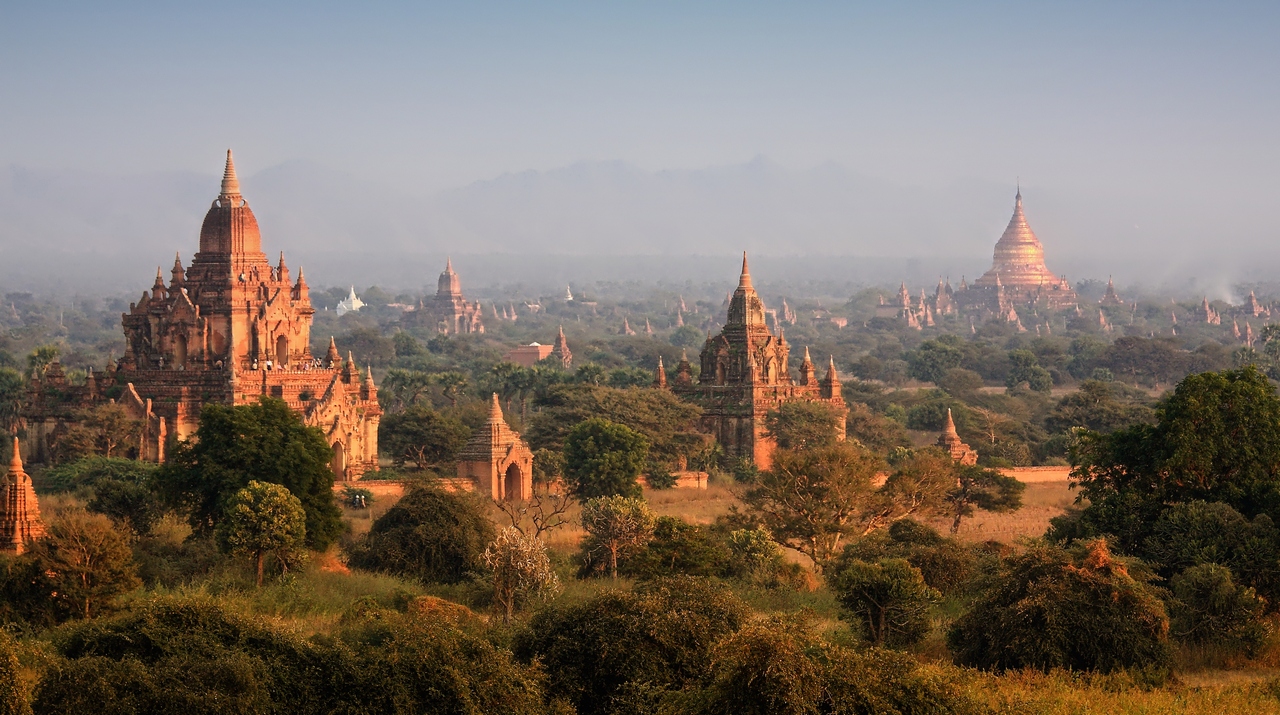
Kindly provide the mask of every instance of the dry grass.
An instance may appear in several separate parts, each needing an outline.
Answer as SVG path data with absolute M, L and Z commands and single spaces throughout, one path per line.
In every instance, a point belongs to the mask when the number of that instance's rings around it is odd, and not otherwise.
M 1051 519 L 1064 513 L 1073 503 L 1077 492 L 1069 489 L 1067 482 L 1040 482 L 1027 484 L 1023 496 L 1023 507 L 1015 512 L 1002 514 L 977 510 L 973 516 L 965 518 L 957 535 L 962 541 L 977 542 L 993 540 L 1005 543 L 1015 543 L 1023 538 L 1041 537 L 1049 527 Z M 944 533 L 951 527 L 948 519 L 930 520 L 930 525 Z
M 1280 711 L 1280 689 L 1275 681 L 1224 685 L 1196 686 L 1180 683 L 1154 689 L 1145 688 L 1123 676 L 1090 676 L 1085 674 L 1021 672 L 998 676 L 974 673 L 962 690 L 995 713 L 1016 713 L 1056 715 L 1112 715 L 1203 715 L 1227 713 L 1234 715 L 1274 714 Z

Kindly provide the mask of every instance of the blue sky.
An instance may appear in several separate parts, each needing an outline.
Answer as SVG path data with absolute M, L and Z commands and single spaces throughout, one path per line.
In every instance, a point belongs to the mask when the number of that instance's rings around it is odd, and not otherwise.
M 124 175 L 161 171 L 215 172 L 223 147 L 234 146 L 242 166 L 266 167 L 301 158 L 414 193 L 457 187 L 509 172 L 553 169 L 581 161 L 621 160 L 651 171 L 735 165 L 762 155 L 784 167 L 807 169 L 830 162 L 896 184 L 936 187 L 973 180 L 1009 186 L 1016 180 L 1071 199 L 1073 211 L 1087 212 L 1092 198 L 1129 196 L 1142 207 L 1132 222 L 1161 224 L 1160 235 L 1136 235 L 1134 241 L 1188 245 L 1224 214 L 1234 215 L 1233 230 L 1274 237 L 1280 194 L 1280 56 L 1280 3 L 749 3 L 179 3 L 7 3 L 0 14 L 0 165 Z M 1199 233 L 1171 237 L 1159 218 L 1166 212 Z

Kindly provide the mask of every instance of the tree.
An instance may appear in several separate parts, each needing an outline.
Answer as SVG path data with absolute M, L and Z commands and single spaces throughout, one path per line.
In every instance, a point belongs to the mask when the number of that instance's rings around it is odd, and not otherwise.
M 194 529 L 201 532 L 210 532 L 223 517 L 228 500 L 252 480 L 283 485 L 301 501 L 306 515 L 306 546 L 320 551 L 328 547 L 343 531 L 341 514 L 333 495 L 333 472 L 330 467 L 333 452 L 320 429 L 304 425 L 301 417 L 282 400 L 263 397 L 257 404 L 238 406 L 205 404 L 194 440 L 179 442 L 157 476 L 157 483 L 170 502 L 188 512 Z
M 958 533 L 963 518 L 972 515 L 975 508 L 997 513 L 1007 513 L 1016 511 L 1022 507 L 1021 496 L 1026 486 L 1015 478 L 1002 475 L 998 471 L 974 465 L 958 465 L 958 477 L 954 487 L 946 497 L 946 501 L 951 505 L 954 518 L 950 530 L 952 534 Z
M 625 426 L 600 418 L 592 418 L 579 423 L 566 436 L 564 450 L 564 476 L 570 490 L 578 499 L 617 495 L 639 496 L 641 490 L 636 480 L 645 466 L 649 444 L 643 435 Z
M 257 587 L 262 585 L 265 557 L 272 553 L 284 571 L 296 560 L 305 540 L 305 514 L 301 502 L 285 488 L 279 485 L 250 480 L 248 485 L 233 496 L 225 508 L 225 517 L 219 526 L 219 542 L 223 549 L 235 555 L 249 556 L 255 566 Z
M 627 427 L 643 435 L 647 439 L 651 457 L 663 463 L 669 468 L 675 468 L 682 457 L 690 462 L 715 442 L 699 431 L 698 421 L 701 411 L 698 407 L 677 397 L 668 390 L 648 389 L 619 389 L 581 384 L 558 384 L 550 387 L 536 398 L 534 405 L 539 409 L 530 419 L 524 435 L 533 448 L 562 450 L 569 431 L 580 423 L 591 418 L 602 418 Z
M 30 715 L 32 711 L 27 685 L 24 681 L 21 664 L 17 655 L 17 641 L 7 633 L 0 632 L 0 715 Z
M 1023 349 L 1009 351 L 1010 369 L 1005 383 L 1010 389 L 1026 382 L 1032 391 L 1048 393 L 1054 384 L 1050 373 L 1038 364 L 1038 359 L 1033 352 Z
M 866 449 L 850 443 L 838 443 L 824 447 L 797 451 L 779 450 L 775 453 L 773 467 L 759 474 L 756 484 L 746 491 L 743 498 L 752 515 L 759 519 L 780 545 L 798 550 L 808 556 L 819 571 L 837 553 L 844 536 L 862 531 L 864 513 L 879 506 L 881 496 L 873 483 L 882 462 Z
M 642 498 L 613 495 L 598 497 L 588 500 L 583 506 L 581 516 L 582 525 L 594 541 L 594 548 L 607 553 L 610 572 L 613 579 L 617 579 L 619 558 L 642 548 L 652 536 L 655 525 L 655 517 Z
M 132 590 L 139 585 L 132 553 L 125 538 L 113 528 L 109 519 L 103 515 L 90 513 L 81 509 L 70 509 L 58 513 L 47 525 L 47 536 L 34 542 L 31 554 L 41 570 L 49 598 L 69 615 L 87 619 L 108 609 L 115 597 Z
M 46 370 L 53 362 L 57 360 L 60 352 L 57 345 L 45 345 L 37 347 L 27 358 L 28 372 L 28 377 L 35 379 L 43 378 Z
M 864 514 L 864 533 L 885 526 L 912 515 L 928 515 L 941 511 L 946 499 L 953 491 L 957 482 L 959 466 L 947 453 L 937 447 L 909 450 L 905 456 L 893 460 L 893 470 L 879 491 L 879 502 Z
M 148 483 L 115 479 L 103 479 L 96 482 L 93 487 L 93 498 L 86 504 L 89 511 L 106 515 L 118 524 L 137 535 L 147 535 L 163 514 L 163 506 Z
M 386 395 L 385 402 L 388 408 L 395 406 L 406 408 L 417 405 L 421 399 L 429 393 L 433 380 L 433 376 L 423 371 L 394 368 L 389 370 L 383 379 L 380 388 L 380 395 Z M 397 338 L 405 333 L 398 333 Z
M 930 628 L 929 606 L 941 597 L 939 593 L 925 584 L 921 572 L 904 559 L 886 559 L 875 563 L 854 560 L 837 573 L 831 585 L 840 603 L 861 626 L 866 637 L 875 645 L 911 645 L 923 638 Z
M 420 469 L 453 462 L 457 454 L 466 444 L 471 432 L 456 418 L 442 414 L 424 405 L 414 405 L 402 411 L 385 415 L 379 425 L 379 444 L 386 454 L 390 454 L 397 465 L 403 465 L 406 461 L 414 463 Z
M 1137 424 L 1148 424 L 1155 421 L 1155 412 L 1145 404 L 1134 402 L 1133 397 L 1124 386 L 1096 380 L 1087 380 L 1080 384 L 1079 390 L 1063 397 L 1045 419 L 1046 427 L 1052 432 L 1064 432 L 1076 426 L 1100 432 L 1110 432 Z M 1121 396 L 1130 397 L 1121 401 Z
M 907 355 L 910 377 L 923 381 L 938 384 L 950 369 L 959 368 L 964 359 L 964 353 L 960 347 L 961 341 L 956 335 L 944 335 L 935 340 L 925 340 L 918 348 Z
M 1156 425 L 1139 424 L 1107 434 L 1091 431 L 1080 432 L 1072 452 L 1073 479 L 1081 488 L 1082 497 L 1090 502 L 1083 512 L 1104 533 L 1120 534 L 1131 531 L 1121 523 L 1137 513 L 1147 514 L 1138 526 L 1147 525 L 1126 538 L 1126 546 L 1140 544 L 1159 515 L 1168 505 L 1190 501 L 1222 502 L 1249 518 L 1265 512 L 1274 522 L 1280 515 L 1280 399 L 1266 377 L 1252 366 L 1239 369 L 1187 376 L 1158 407 Z
M 506 527 L 486 549 L 480 558 L 493 574 L 495 600 L 503 609 L 503 623 L 509 624 L 520 601 L 529 595 L 538 593 L 551 594 L 559 590 L 559 580 L 548 558 L 546 546 L 535 536 L 527 536 L 514 527 Z
M 451 407 L 457 407 L 457 403 L 459 396 L 465 392 L 469 385 L 468 377 L 464 373 L 456 371 L 446 371 L 448 372 L 439 373 L 434 376 L 435 383 L 441 387 L 442 393 L 450 402 Z
M 115 403 L 107 403 L 91 409 L 84 417 L 84 425 L 93 432 L 98 453 L 110 459 L 115 451 L 117 456 L 127 456 L 122 453 L 130 447 L 136 447 L 142 428 L 141 421 L 133 418 L 122 405 Z
M 25 425 L 21 415 L 26 399 L 26 385 L 21 373 L 11 368 L 3 367 L 0 371 L 0 427 L 6 434 L 14 435 Z
M 802 449 L 808 447 L 817 447 L 832 444 L 840 437 L 838 419 L 834 409 L 826 403 L 802 400 L 784 402 L 776 409 L 770 411 L 766 414 L 765 423 L 766 434 L 774 440 L 778 447 L 786 449 Z
M 424 582 L 457 583 L 483 568 L 481 556 L 488 543 L 494 539 L 494 530 L 478 499 L 471 495 L 450 493 L 433 486 L 421 485 L 415 487 L 372 524 L 369 534 L 351 552 L 351 564 L 367 569 L 419 578 Z
M 968 612 L 958 619 L 947 634 L 948 643 L 957 664 L 999 671 L 1032 668 L 1045 671 L 1055 668 L 1109 672 L 1121 669 L 1151 667 L 1167 673 L 1170 657 L 1167 634 L 1170 624 L 1163 604 L 1139 572 L 1112 556 L 1104 540 L 1077 545 L 1072 551 L 1050 546 L 1034 546 L 1022 554 L 1006 558 L 991 583 Z

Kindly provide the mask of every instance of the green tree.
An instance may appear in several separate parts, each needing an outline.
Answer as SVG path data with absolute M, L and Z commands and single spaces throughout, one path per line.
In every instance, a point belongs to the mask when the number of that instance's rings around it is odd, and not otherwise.
M 449 400 L 452 407 L 457 407 L 458 398 L 466 391 L 469 385 L 467 374 L 457 371 L 448 371 L 434 375 L 434 382 L 440 386 L 444 397 Z
M 402 411 L 385 415 L 379 423 L 379 445 L 383 453 L 390 455 L 397 466 L 410 462 L 422 469 L 453 462 L 457 454 L 466 444 L 470 436 L 470 430 L 454 417 L 442 414 L 424 405 L 414 405 Z
M 7 633 L 0 632 L 0 715 L 28 715 L 32 712 L 28 690 L 28 685 L 24 680 L 21 665 L 17 656 L 17 641 Z
M 140 585 L 131 551 L 125 537 L 115 530 L 106 516 L 76 509 L 59 512 L 47 525 L 47 536 L 34 542 L 31 553 L 42 574 L 48 598 L 66 615 L 87 619 L 110 608 L 115 597 L 128 592 Z
M 564 476 L 570 490 L 578 498 L 584 500 L 595 497 L 616 495 L 639 496 L 641 491 L 637 479 L 645 465 L 649 446 L 648 440 L 642 435 L 624 425 L 614 423 L 602 418 L 590 418 L 574 426 L 565 439 L 564 450 Z
M 957 479 L 954 487 L 945 498 L 950 505 L 953 518 L 951 529 L 952 534 L 958 533 L 963 518 L 972 515 L 975 508 L 997 513 L 1009 513 L 1019 510 L 1022 505 L 1022 495 L 1025 490 L 1025 484 L 1012 477 L 1004 476 L 995 470 L 973 465 L 959 465 Z
M 1249 518 L 1265 513 L 1274 521 L 1280 514 L 1280 399 L 1266 377 L 1253 367 L 1187 376 L 1158 407 L 1156 425 L 1139 424 L 1107 434 L 1091 431 L 1080 432 L 1072 452 L 1073 476 L 1088 504 L 1081 516 L 1100 532 L 1117 535 L 1126 550 L 1138 549 L 1167 505 L 1193 501 L 1222 502 Z
M 514 527 L 506 527 L 484 551 L 481 558 L 487 568 L 492 571 L 495 601 L 503 608 L 503 623 L 510 624 L 514 613 L 524 599 L 533 594 L 550 595 L 559 590 L 559 580 L 548 558 L 546 546 L 536 536 L 527 536 Z
M 350 562 L 357 567 L 418 578 L 425 582 L 456 583 L 483 569 L 481 554 L 494 537 L 494 529 L 479 500 L 470 495 L 450 493 L 433 486 L 415 487 L 373 523 L 367 537 L 352 549 Z
M 57 360 L 60 352 L 58 345 L 44 345 L 36 348 L 33 352 L 28 355 L 27 360 L 28 370 L 27 375 L 31 378 L 43 378 L 46 370 L 53 362 Z
M 94 484 L 92 499 L 86 504 L 89 511 L 106 515 L 118 524 L 136 535 L 144 535 L 149 533 L 154 525 L 163 515 L 163 506 L 148 483 L 115 479 L 101 479 Z
M 1111 432 L 1137 424 L 1147 424 L 1155 422 L 1155 412 L 1150 407 L 1136 400 L 1123 385 L 1095 380 L 1085 380 L 1077 391 L 1063 397 L 1045 418 L 1046 426 L 1051 432 L 1064 432 L 1076 426 L 1100 432 Z
M 26 385 L 21 373 L 11 368 L 3 367 L 0 371 L 0 428 L 7 434 L 15 434 L 24 426 L 21 414 L 26 398 Z
M 843 538 L 867 529 L 866 514 L 882 510 L 884 497 L 872 483 L 883 464 L 876 456 L 858 445 L 842 442 L 819 448 L 802 450 L 777 450 L 773 466 L 759 475 L 756 483 L 744 493 L 743 499 L 752 516 L 759 520 L 780 545 L 795 549 L 809 556 L 819 571 L 839 550 Z
M 381 399 L 388 408 L 396 407 L 407 408 L 417 405 L 423 398 L 428 396 L 433 382 L 433 376 L 425 372 L 398 368 L 389 369 L 381 383 L 379 393 Z
M 853 620 L 861 626 L 865 637 L 875 645 L 901 646 L 915 644 L 927 634 L 930 628 L 929 607 L 942 595 L 926 584 L 920 571 L 904 559 L 886 559 L 875 563 L 854 560 L 836 573 L 832 582 L 832 588 L 841 604 Z
M 1034 546 L 1024 553 L 1005 559 L 989 586 L 969 610 L 955 622 L 948 634 L 948 643 L 957 664 L 999 671 L 1031 668 L 1047 671 L 1054 668 L 1108 672 L 1122 669 L 1151 667 L 1166 672 L 1170 661 L 1167 633 L 1170 624 L 1163 604 L 1143 577 L 1136 577 L 1128 565 L 1112 556 L 1103 540 L 1080 545 L 1071 551 L 1049 546 Z
M 614 495 L 592 498 L 584 503 L 580 518 L 584 529 L 591 537 L 593 546 L 588 548 L 599 551 L 607 556 L 609 569 L 613 579 L 617 580 L 619 559 L 644 547 L 654 533 L 655 516 L 642 498 Z
M 194 441 L 179 442 L 157 477 L 157 483 L 172 503 L 188 511 L 194 528 L 202 532 L 210 531 L 223 517 L 228 500 L 252 480 L 283 485 L 301 501 L 306 515 L 306 535 L 308 547 L 318 550 L 326 549 L 343 531 L 341 514 L 333 495 L 333 472 L 329 466 L 334 454 L 320 429 L 304 425 L 300 416 L 280 399 L 262 398 L 257 404 L 243 406 L 205 405 Z
M 907 354 L 910 377 L 926 382 L 939 383 L 950 369 L 959 368 L 964 359 L 964 353 L 960 346 L 962 341 L 955 335 L 945 335 L 933 340 L 926 340 L 915 350 Z
M 225 508 L 225 517 L 219 525 L 219 543 L 225 551 L 238 555 L 250 557 L 255 567 L 257 587 L 262 585 L 265 559 L 268 554 L 273 554 L 283 570 L 287 570 L 289 564 L 296 562 L 305 541 L 305 527 L 306 517 L 300 501 L 283 486 L 251 480 L 246 487 L 235 494 Z
M 765 423 L 766 434 L 774 440 L 778 447 L 786 449 L 800 449 L 830 445 L 840 437 L 839 430 L 838 417 L 834 409 L 826 403 L 803 400 L 784 402 L 776 409 L 770 411 L 766 414 Z
M 1006 385 L 1011 389 L 1022 383 L 1027 383 L 1030 389 L 1037 392 L 1048 393 L 1052 388 L 1053 382 L 1051 374 L 1039 365 L 1037 357 L 1033 352 L 1023 349 L 1009 351 L 1010 368 L 1006 380 Z
M 538 410 L 530 419 L 524 435 L 534 449 L 562 449 L 569 431 L 585 420 L 598 417 L 623 425 L 645 436 L 649 444 L 650 456 L 670 469 L 676 468 L 681 458 L 692 461 L 715 442 L 699 431 L 698 420 L 702 410 L 667 390 L 649 389 L 619 389 L 581 384 L 558 384 L 550 387 L 536 398 L 534 403 Z

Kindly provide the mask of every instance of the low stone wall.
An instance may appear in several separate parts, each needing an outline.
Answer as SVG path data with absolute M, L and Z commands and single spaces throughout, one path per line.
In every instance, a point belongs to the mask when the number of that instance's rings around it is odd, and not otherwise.
M 356 481 L 335 482 L 333 487 L 335 492 L 339 492 L 347 486 L 369 490 L 376 498 L 387 497 L 401 497 L 415 481 L 409 480 L 358 480 Z M 465 479 L 447 478 L 438 480 L 440 487 L 447 491 L 454 492 L 462 491 L 469 492 L 475 491 L 476 487 L 473 481 Z
M 709 473 L 697 471 L 686 471 L 682 472 L 673 472 L 673 476 L 677 477 L 673 488 L 680 489 L 698 489 L 707 490 Z M 647 478 L 643 475 L 638 478 L 638 483 L 645 488 L 650 488 Z
M 1038 467 L 1023 467 L 1003 468 L 999 470 L 1001 474 L 1014 478 L 1023 483 L 1060 482 L 1068 481 L 1071 470 L 1071 466 L 1040 466 Z

